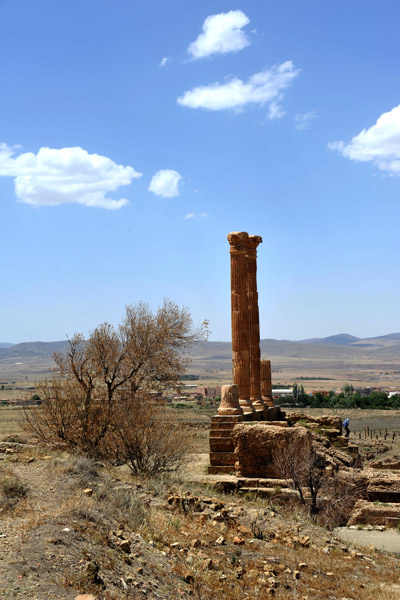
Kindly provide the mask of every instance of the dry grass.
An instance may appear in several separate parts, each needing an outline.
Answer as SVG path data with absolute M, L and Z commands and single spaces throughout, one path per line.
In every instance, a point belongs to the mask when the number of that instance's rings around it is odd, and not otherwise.
M 23 416 L 20 409 L 14 407 L 0 406 L 0 441 L 5 441 L 6 436 L 19 436 L 26 439 L 26 435 L 23 428 L 24 421 Z
M 169 478 L 132 478 L 125 468 L 104 467 L 87 459 L 53 454 L 54 458 L 45 460 L 36 454 L 34 463 L 12 462 L 7 456 L 3 474 L 29 485 L 28 498 L 19 502 L 20 506 L 17 520 L 9 512 L 4 524 L 10 531 L 9 551 L 0 557 L 0 577 L 7 568 L 7 588 L 0 586 L 0 598 L 54 598 L 68 600 L 79 592 L 92 593 L 103 600 L 115 600 L 145 596 L 164 599 L 182 597 L 209 600 L 221 597 L 232 600 L 269 598 L 273 588 L 275 597 L 281 600 L 292 598 L 313 600 L 350 598 L 360 600 L 395 600 L 399 592 L 390 586 L 397 583 L 397 559 L 367 550 L 361 555 L 306 518 L 304 514 L 286 506 L 272 506 L 269 500 L 228 496 L 209 489 Z M 206 508 L 201 510 L 188 501 L 174 508 L 165 501 L 171 493 L 189 499 L 193 493 Z M 237 514 L 236 518 L 216 517 L 220 505 Z M 130 540 L 130 551 L 121 550 L 120 541 Z M 40 568 L 37 579 L 29 566 L 38 564 Z M 93 495 L 87 496 L 83 491 L 89 483 Z M 238 535 L 244 541 L 242 546 L 234 542 Z M 21 576 L 20 564 L 28 565 Z M 225 543 L 216 543 L 222 535 Z M 57 560 L 57 570 L 52 569 Z

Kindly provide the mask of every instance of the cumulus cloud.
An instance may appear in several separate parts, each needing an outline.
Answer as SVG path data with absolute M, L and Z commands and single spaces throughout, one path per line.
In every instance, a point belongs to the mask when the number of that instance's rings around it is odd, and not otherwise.
M 352 138 L 350 143 L 346 144 L 342 141 L 333 142 L 329 144 L 330 148 L 338 151 L 344 156 L 352 160 L 365 162 L 370 161 L 382 171 L 386 172 L 391 175 L 400 175 L 400 105 L 385 113 L 380 116 L 375 124 L 368 129 L 364 129 L 357 135 Z
M 171 60 L 167 57 L 163 57 L 161 61 L 159 66 L 162 67 L 166 66 L 166 64 Z
M 109 192 L 114 191 L 121 186 L 130 184 L 133 179 L 142 176 L 131 167 L 118 165 L 109 158 L 96 154 L 90 154 L 85 150 L 79 147 L 55 149 L 43 147 L 35 154 L 31 152 L 17 154 L 17 149 L 2 143 L 0 147 L 0 176 L 7 176 L 14 177 L 15 191 L 17 198 L 25 203 L 37 206 L 54 206 L 66 203 L 74 203 L 81 204 L 91 207 L 99 207 L 111 210 L 120 208 L 129 202 L 124 198 L 116 200 L 105 196 Z
M 282 97 L 282 91 L 287 88 L 295 77 L 299 74 L 299 70 L 294 67 L 292 61 L 288 61 L 253 75 L 245 82 L 235 77 L 226 84 L 214 83 L 210 85 L 197 87 L 184 93 L 177 101 L 180 105 L 192 108 L 202 108 L 210 110 L 239 109 L 251 104 L 257 104 L 262 105 L 266 103 L 276 101 Z
M 309 126 L 311 121 L 318 117 L 316 111 L 311 111 L 309 112 L 296 114 L 294 118 L 295 122 L 295 129 L 299 131 L 306 130 Z
M 208 216 L 208 213 L 203 213 L 199 214 L 193 213 L 188 213 L 182 218 L 185 220 L 187 220 L 197 218 L 204 218 Z
M 148 190 L 159 196 L 169 198 L 174 197 L 179 195 L 179 183 L 182 177 L 177 171 L 168 169 L 158 170 L 152 177 Z
M 249 45 L 249 41 L 242 28 L 249 24 L 250 20 L 241 10 L 233 10 L 226 13 L 221 13 L 208 16 L 203 23 L 202 30 L 197 39 L 189 45 L 188 51 L 192 58 L 196 59 L 205 57 L 217 53 L 225 53 L 234 51 L 238 51 Z

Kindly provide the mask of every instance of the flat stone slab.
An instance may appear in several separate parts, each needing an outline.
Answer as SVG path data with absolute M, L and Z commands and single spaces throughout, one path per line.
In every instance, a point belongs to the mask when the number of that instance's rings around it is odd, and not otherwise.
M 239 490 L 240 493 L 252 493 L 262 497 L 266 497 L 283 496 L 289 498 L 298 497 L 297 492 L 289 488 L 282 488 L 278 485 L 275 487 L 240 487 Z

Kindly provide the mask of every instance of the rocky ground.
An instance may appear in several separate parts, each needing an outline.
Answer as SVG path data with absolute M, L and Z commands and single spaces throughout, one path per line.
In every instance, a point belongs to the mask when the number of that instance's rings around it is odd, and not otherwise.
M 85 459 L 18 444 L 3 444 L 0 461 L 0 599 L 24 598 L 34 600 L 72 600 L 84 594 L 85 600 L 103 600 L 129 598 L 170 599 L 192 597 L 203 600 L 217 598 L 235 599 L 294 598 L 305 600 L 323 599 L 392 600 L 400 596 L 398 557 L 370 549 L 358 550 L 312 522 L 296 507 L 268 500 L 236 495 L 224 495 L 202 485 L 167 479 L 133 479 L 124 467 L 114 468 Z

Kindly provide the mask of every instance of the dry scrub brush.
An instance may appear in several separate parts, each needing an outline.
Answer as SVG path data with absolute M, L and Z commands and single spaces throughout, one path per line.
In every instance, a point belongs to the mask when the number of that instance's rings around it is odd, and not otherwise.
M 17 475 L 10 470 L 2 467 L 0 470 L 0 515 L 15 508 L 18 503 L 28 495 L 28 488 L 20 479 Z
M 58 375 L 49 381 L 42 382 L 37 390 L 42 402 L 40 406 L 24 413 L 29 431 L 40 440 L 94 457 L 127 463 L 134 473 L 144 472 L 150 474 L 177 469 L 188 449 L 187 441 L 175 424 L 165 418 L 165 412 L 154 393 L 177 387 L 188 362 L 186 350 L 193 342 L 206 338 L 207 322 L 196 330 L 187 309 L 180 309 L 172 301 L 165 301 L 154 315 L 143 302 L 127 308 L 124 319 L 117 329 L 107 323 L 102 324 L 91 333 L 88 339 L 79 334 L 74 335 L 65 354 L 55 353 Z

